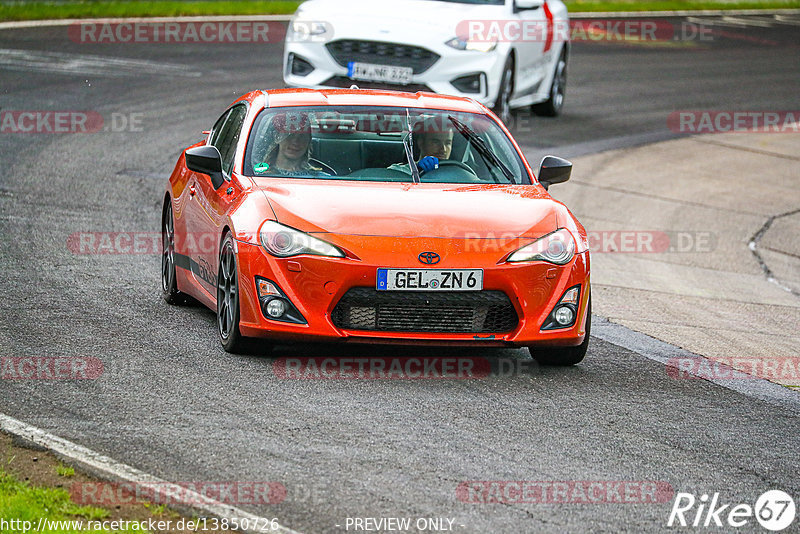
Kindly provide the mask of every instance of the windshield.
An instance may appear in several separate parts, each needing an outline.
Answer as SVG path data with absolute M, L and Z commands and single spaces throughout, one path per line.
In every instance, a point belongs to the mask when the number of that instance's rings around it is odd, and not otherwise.
M 244 174 L 256 177 L 288 177 L 313 179 L 400 182 L 514 184 L 530 183 L 530 179 L 516 150 L 507 135 L 486 115 L 414 108 L 374 107 L 300 107 L 265 109 L 257 117 L 252 128 L 245 155 Z

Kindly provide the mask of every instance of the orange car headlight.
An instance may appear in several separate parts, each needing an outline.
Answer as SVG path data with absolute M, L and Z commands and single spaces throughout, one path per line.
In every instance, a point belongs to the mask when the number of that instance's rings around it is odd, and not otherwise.
M 564 265 L 570 262 L 574 258 L 576 245 L 574 238 L 569 230 L 563 228 L 541 238 L 536 241 L 517 250 L 508 257 L 507 261 L 512 263 L 519 262 L 544 261 L 558 265 Z
M 337 247 L 313 236 L 273 221 L 266 221 L 262 226 L 260 232 L 260 240 L 262 245 L 269 254 L 282 258 L 304 254 L 313 255 L 344 258 L 345 254 Z

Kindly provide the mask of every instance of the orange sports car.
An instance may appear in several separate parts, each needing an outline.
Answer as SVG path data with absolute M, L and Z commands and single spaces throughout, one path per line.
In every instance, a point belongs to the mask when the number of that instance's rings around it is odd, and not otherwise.
M 235 101 L 219 118 L 203 140 L 185 150 L 171 175 L 163 201 L 162 292 L 167 303 L 181 303 L 192 297 L 216 311 L 219 337 L 226 351 L 235 352 L 257 341 L 265 348 L 276 342 L 329 341 L 408 344 L 528 347 L 538 363 L 573 366 L 585 357 L 589 340 L 591 305 L 589 246 L 585 230 L 565 205 L 548 196 L 548 185 L 569 180 L 571 163 L 549 155 L 542 161 L 537 178 L 508 130 L 489 109 L 471 99 L 431 94 L 352 89 L 348 90 L 290 89 L 252 92 Z

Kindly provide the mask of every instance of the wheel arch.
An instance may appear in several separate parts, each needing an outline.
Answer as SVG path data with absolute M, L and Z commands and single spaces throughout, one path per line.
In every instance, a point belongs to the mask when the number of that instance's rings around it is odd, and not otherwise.
M 164 195 L 162 206 L 161 220 L 161 224 L 163 225 L 166 215 L 168 207 L 171 205 L 172 199 L 171 195 L 168 190 Z
M 221 251 L 222 244 L 228 234 L 232 234 L 235 242 L 235 232 L 234 234 L 232 223 L 226 222 L 223 226 L 220 233 L 218 247 L 218 256 Z

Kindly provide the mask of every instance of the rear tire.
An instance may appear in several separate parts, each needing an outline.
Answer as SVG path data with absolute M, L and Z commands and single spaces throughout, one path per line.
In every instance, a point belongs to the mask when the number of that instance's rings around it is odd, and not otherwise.
M 566 48 L 561 53 L 555 69 L 553 80 L 551 84 L 549 99 L 541 103 L 532 105 L 532 111 L 537 115 L 551 117 L 555 117 L 561 114 L 563 109 L 567 79 L 567 61 Z
M 162 241 L 161 270 L 162 296 L 168 304 L 177 305 L 182 305 L 186 304 L 190 301 L 189 297 L 177 289 L 175 254 L 174 222 L 171 202 L 167 202 L 162 219 Z
M 530 347 L 528 348 L 533 358 L 540 366 L 572 366 L 577 364 L 584 360 L 589 345 L 591 326 L 591 296 L 588 303 L 586 321 L 586 333 L 584 341 L 580 345 L 573 347 L 566 347 L 540 348 Z

